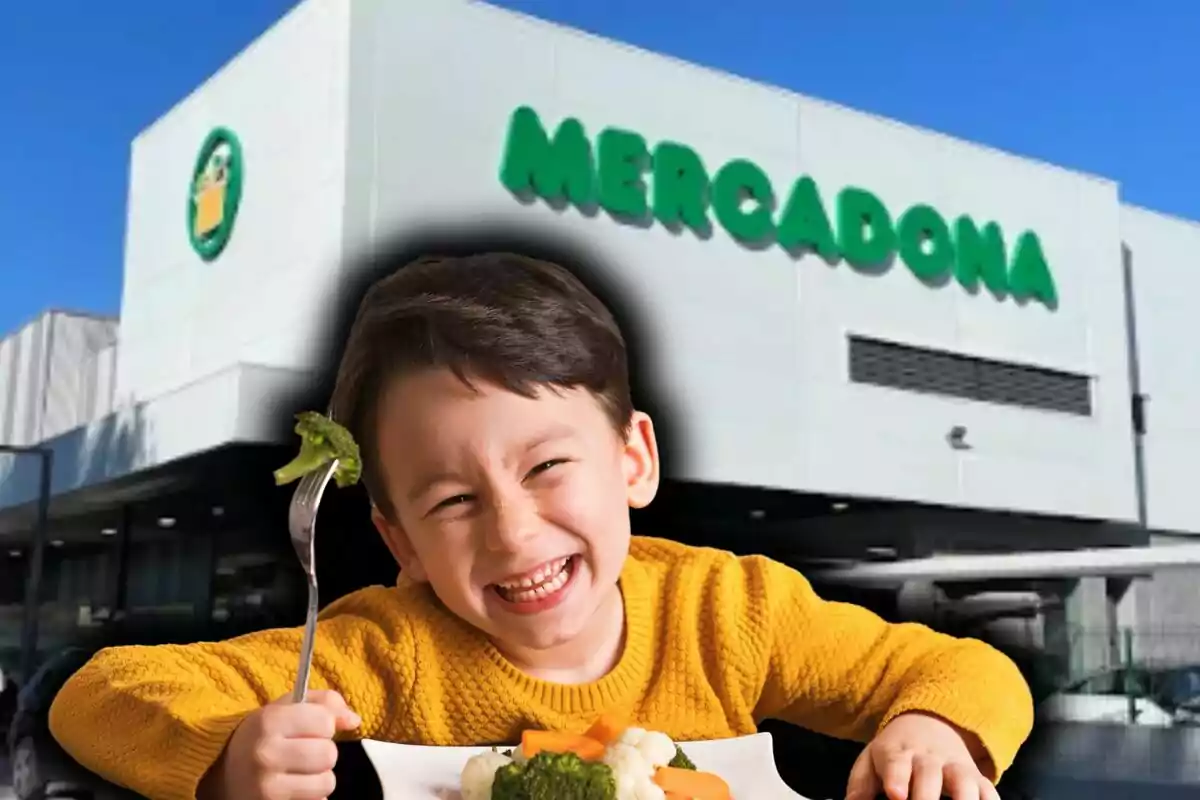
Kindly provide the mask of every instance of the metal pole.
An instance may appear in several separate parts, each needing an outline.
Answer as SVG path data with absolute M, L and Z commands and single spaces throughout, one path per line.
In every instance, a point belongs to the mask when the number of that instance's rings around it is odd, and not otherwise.
M 40 612 L 40 595 L 44 566 L 44 555 L 46 546 L 53 460 L 52 451 L 47 448 L 31 448 L 23 452 L 39 455 L 41 459 L 40 484 L 36 527 L 34 532 L 32 552 L 26 586 L 26 599 L 23 624 L 21 654 L 22 681 L 28 682 L 37 666 L 37 647 Z

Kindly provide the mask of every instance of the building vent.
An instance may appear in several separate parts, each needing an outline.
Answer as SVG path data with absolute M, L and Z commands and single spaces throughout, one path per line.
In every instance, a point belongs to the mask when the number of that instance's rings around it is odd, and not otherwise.
M 1088 376 L 1042 368 L 984 359 L 852 335 L 849 339 L 849 360 L 850 378 L 853 382 L 916 392 L 940 395 L 982 402 L 1088 416 L 1092 413 L 1091 382 Z

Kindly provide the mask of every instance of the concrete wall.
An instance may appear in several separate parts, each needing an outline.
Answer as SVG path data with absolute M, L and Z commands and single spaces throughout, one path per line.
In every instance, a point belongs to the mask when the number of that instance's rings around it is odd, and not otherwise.
M 1200 224 L 1132 207 L 1122 208 L 1121 235 L 1128 250 L 1133 289 L 1132 302 L 1136 327 L 1137 361 L 1142 393 L 1146 396 L 1146 432 L 1144 442 L 1148 526 L 1169 531 L 1200 533 L 1200 505 L 1196 501 L 1196 476 L 1200 471 L 1200 358 L 1191 343 L 1197 321 L 1190 300 L 1200 289 L 1200 275 L 1193 264 L 1200 249 Z
M 137 137 L 132 146 L 120 356 L 116 376 L 117 405 L 145 401 L 239 363 L 292 367 L 305 365 L 311 357 L 312 340 L 304 335 L 335 279 L 340 247 L 344 181 L 349 2 L 311 0 L 300 5 L 192 94 Z M 241 200 L 229 243 L 217 258 L 206 262 L 192 249 L 185 216 L 194 166 L 205 137 L 218 125 L 230 129 L 240 141 L 245 169 Z
M 97 385 L 97 371 L 102 365 L 101 351 L 112 352 L 117 334 L 117 320 L 54 310 L 48 311 L 0 341 L 0 444 L 29 445 L 50 438 L 93 419 L 97 403 L 103 399 L 106 389 Z
M 1114 184 L 750 83 L 473 2 L 403 4 L 365 2 L 353 6 L 350 132 L 349 154 L 346 232 L 354 250 L 390 231 L 489 224 L 564 235 L 599 254 L 635 303 L 651 345 L 651 362 L 688 452 L 667 471 L 694 479 L 1117 520 L 1136 520 L 1118 196 Z M 524 104 L 534 108 L 551 133 L 568 117 L 577 118 L 591 137 L 609 125 L 641 134 L 650 145 L 667 140 L 691 146 L 712 174 L 729 159 L 749 158 L 768 175 L 782 201 L 798 175 L 814 177 L 829 209 L 844 185 L 868 188 L 896 215 L 917 202 L 932 204 L 950 221 L 961 214 L 1000 224 L 1011 251 L 1021 231 L 1036 231 L 1058 287 L 1058 307 L 996 299 L 986 289 L 973 294 L 954 284 L 932 289 L 897 261 L 882 275 L 868 275 L 810 254 L 794 257 L 777 246 L 759 250 L 738 243 L 714 222 L 711 236 L 622 223 L 610 215 L 518 201 L 498 180 L 512 113 Z M 1077 373 L 1091 383 L 1092 414 L 1080 416 L 856 385 L 848 380 L 847 337 L 852 335 Z M 973 450 L 953 449 L 945 437 L 965 425 Z

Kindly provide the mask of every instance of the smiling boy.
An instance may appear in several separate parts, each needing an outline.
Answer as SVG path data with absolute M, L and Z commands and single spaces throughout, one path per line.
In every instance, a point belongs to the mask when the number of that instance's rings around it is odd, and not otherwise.
M 612 712 L 681 741 L 751 734 L 762 719 L 780 718 L 826 734 L 868 742 L 849 779 L 849 797 L 867 799 L 884 789 L 893 800 L 995 799 L 994 785 L 1032 729 L 1032 699 L 1013 662 L 982 642 L 952 638 L 914 624 L 889 624 L 863 608 L 821 600 L 797 571 L 770 560 L 631 535 L 629 510 L 652 502 L 661 472 L 653 422 L 631 404 L 623 337 L 608 310 L 564 269 L 509 253 L 470 257 L 420 260 L 381 280 L 365 297 L 347 343 L 333 397 L 333 414 L 360 442 L 373 522 L 402 569 L 396 586 L 364 588 L 329 605 L 318 627 L 311 702 L 297 706 L 286 699 L 295 680 L 301 630 L 270 630 L 219 643 L 103 650 L 65 685 L 50 711 L 52 733 L 85 767 L 153 798 L 325 798 L 332 790 L 336 735 L 435 745 L 511 742 L 528 726 L 583 731 L 599 712 Z

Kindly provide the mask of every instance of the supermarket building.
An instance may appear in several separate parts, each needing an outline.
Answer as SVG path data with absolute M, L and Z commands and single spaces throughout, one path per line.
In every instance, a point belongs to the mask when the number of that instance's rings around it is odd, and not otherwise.
M 1193 477 L 1200 472 L 1200 368 L 1190 342 L 1200 225 L 1124 204 L 1117 182 L 1034 161 L 701 68 L 476 2 L 306 1 L 134 140 L 131 152 L 123 291 L 119 321 L 49 311 L 0 343 L 0 444 L 45 446 L 54 452 L 50 519 L 39 598 L 43 650 L 117 612 L 220 616 L 269 604 L 280 583 L 271 568 L 289 558 L 282 521 L 243 502 L 246 482 L 265 478 L 288 439 L 287 402 L 315 385 L 327 354 L 326 308 L 378 244 L 409 231 L 452 239 L 482 227 L 572 242 L 599 262 L 635 317 L 647 371 L 679 443 L 667 473 L 728 500 L 721 513 L 739 536 L 772 535 L 851 558 L 1177 545 L 1200 533 Z M 1035 596 L 1040 639 L 1185 617 L 1198 598 L 1192 572 L 1028 581 L 1005 588 Z M 0 462 L 0 650 L 14 647 L 35 527 L 39 459 L 22 455 Z M 1200 658 L 1194 636 L 1142 643 L 1177 658 Z M 1070 652 L 1075 666 L 1095 666 L 1108 656 L 1086 644 Z

